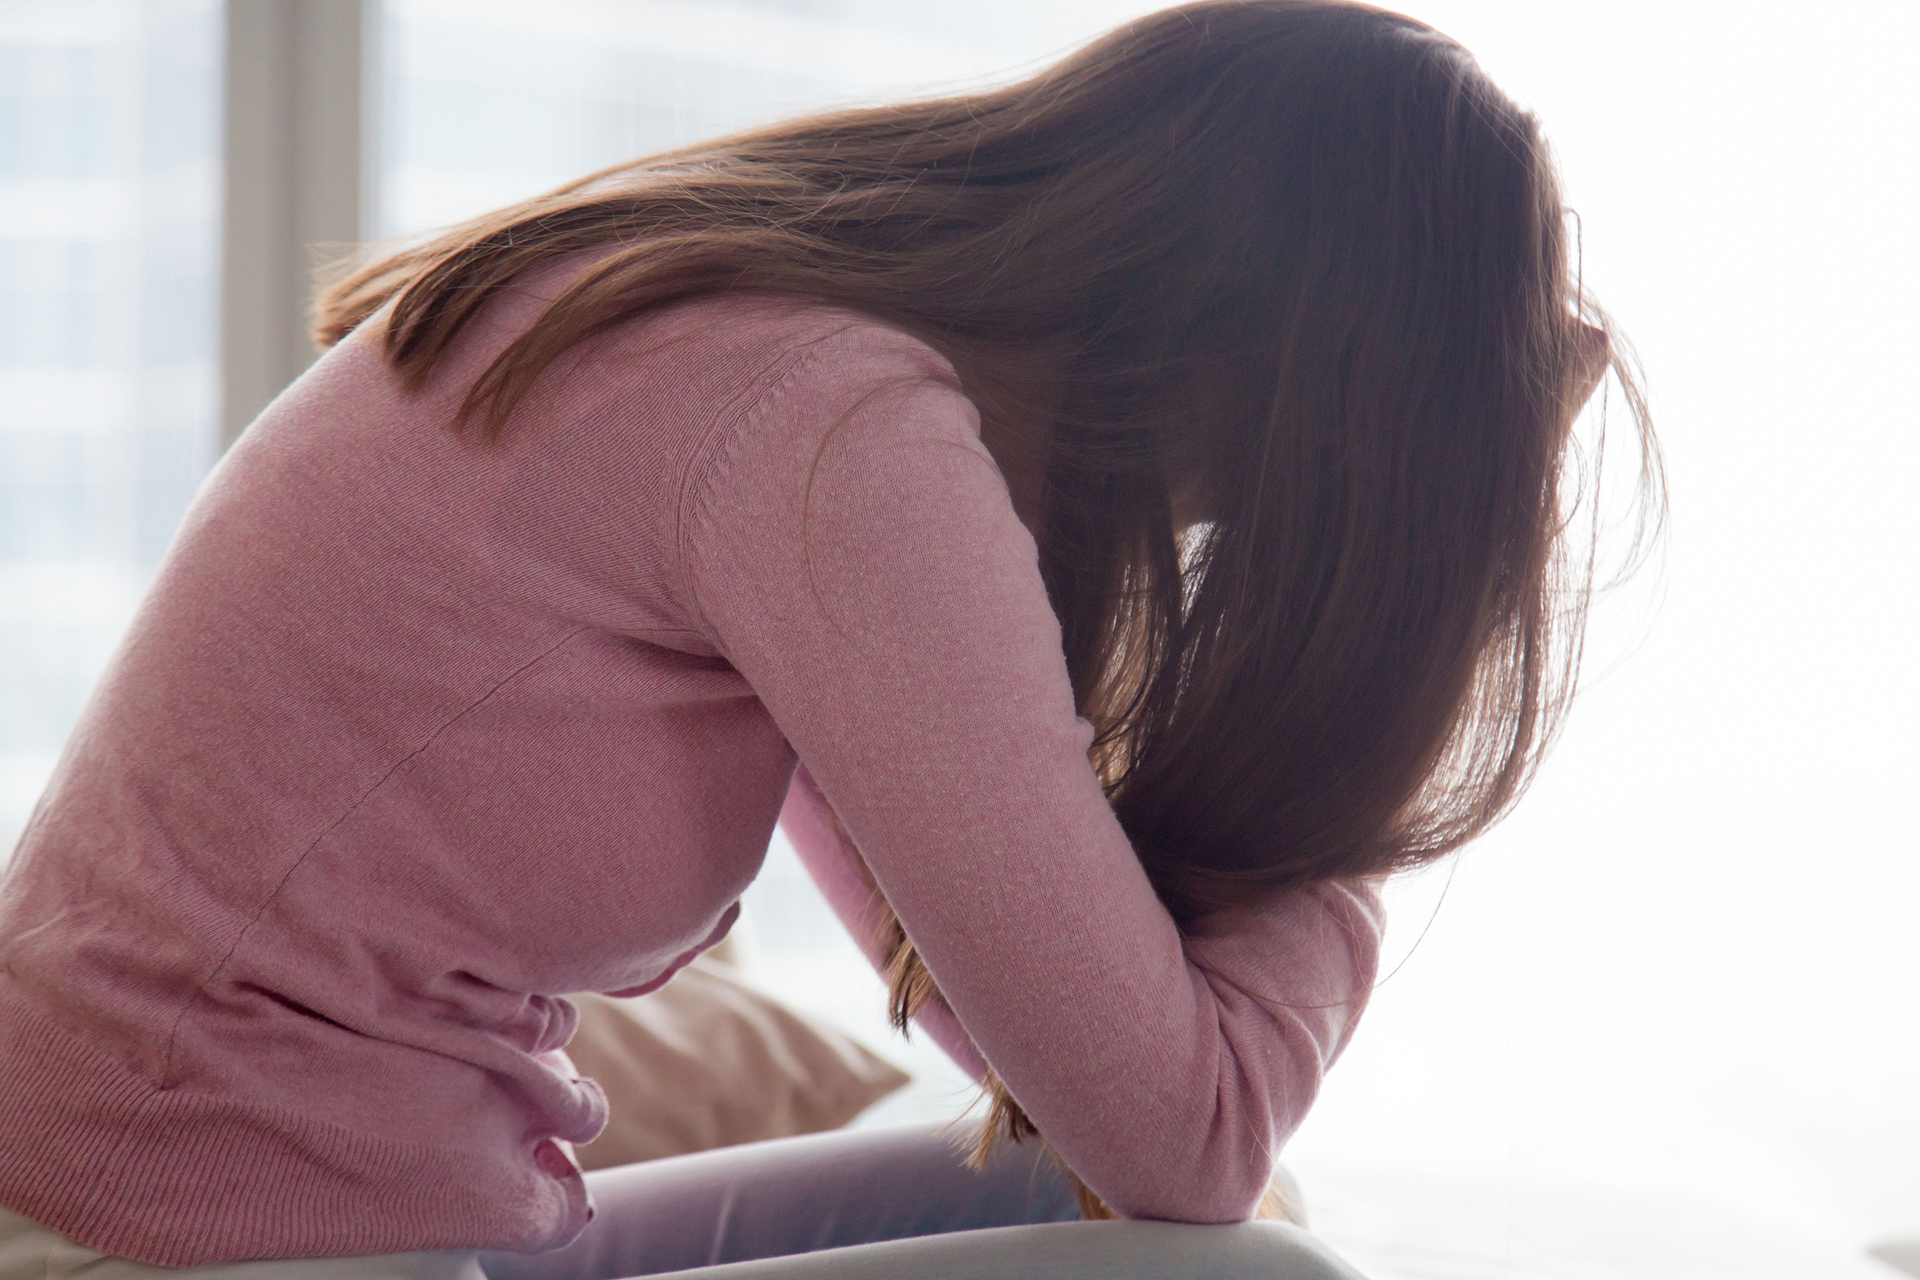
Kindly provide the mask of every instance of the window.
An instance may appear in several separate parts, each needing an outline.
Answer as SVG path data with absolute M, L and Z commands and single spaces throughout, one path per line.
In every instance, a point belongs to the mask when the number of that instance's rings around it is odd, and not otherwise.
M 382 9 L 380 234 L 405 235 L 491 209 L 615 162 L 825 105 L 872 101 L 991 76 L 1062 47 L 1132 11 L 1127 4 L 1106 2 L 1097 17 L 1076 25 L 1072 5 L 991 1 L 958 17 L 944 6 L 825 0 L 563 0 L 534 7 L 499 0 L 390 0 Z
M 220 6 L 212 0 L 11 0 L 0 20 L 0 842 L 24 822 L 83 703 L 216 449 Z

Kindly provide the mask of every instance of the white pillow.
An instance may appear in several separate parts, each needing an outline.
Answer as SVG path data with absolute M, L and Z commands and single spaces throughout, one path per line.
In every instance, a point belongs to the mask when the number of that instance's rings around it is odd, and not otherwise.
M 628 1000 L 593 994 L 570 996 L 580 1011 L 579 1027 L 566 1051 L 581 1074 L 597 1080 L 608 1095 L 611 1118 L 598 1139 L 575 1149 L 582 1168 L 591 1169 L 839 1127 L 877 1100 L 908 1083 L 909 1075 L 827 1024 L 797 1012 L 746 984 L 729 964 L 701 956 L 658 991 Z

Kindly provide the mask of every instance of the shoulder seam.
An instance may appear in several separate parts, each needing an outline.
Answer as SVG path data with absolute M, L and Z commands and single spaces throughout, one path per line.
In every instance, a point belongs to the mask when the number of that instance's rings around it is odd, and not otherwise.
M 753 376 L 747 385 L 713 414 L 690 452 L 676 489 L 670 546 L 672 579 L 682 595 L 682 606 L 691 628 L 712 642 L 694 595 L 689 567 L 688 508 L 690 496 L 703 485 L 719 451 L 718 443 L 734 432 L 742 420 L 753 417 L 762 405 L 787 385 L 812 358 L 813 349 L 824 336 L 799 345 L 786 347 Z
M 741 426 L 759 416 L 789 391 L 800 374 L 818 363 L 823 345 L 856 327 L 854 317 L 823 332 L 790 344 L 756 374 L 751 383 L 715 413 L 690 454 L 675 495 L 672 542 L 674 580 L 683 592 L 683 606 L 695 630 L 724 654 L 718 640 L 707 625 L 695 595 L 691 566 L 695 557 L 689 530 L 689 510 L 725 451 L 721 442 L 737 440 Z M 875 320 L 874 324 L 943 360 L 939 353 L 912 336 Z

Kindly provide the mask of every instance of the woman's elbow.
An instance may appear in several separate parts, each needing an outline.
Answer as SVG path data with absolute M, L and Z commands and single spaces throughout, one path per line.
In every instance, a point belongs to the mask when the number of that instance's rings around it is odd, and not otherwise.
M 1218 1132 L 1209 1135 L 1209 1140 L 1183 1156 L 1167 1152 L 1155 1157 L 1142 1154 L 1106 1186 L 1092 1187 L 1117 1217 L 1200 1224 L 1240 1223 L 1254 1218 L 1274 1179 L 1277 1141 L 1265 1132 L 1232 1137 Z

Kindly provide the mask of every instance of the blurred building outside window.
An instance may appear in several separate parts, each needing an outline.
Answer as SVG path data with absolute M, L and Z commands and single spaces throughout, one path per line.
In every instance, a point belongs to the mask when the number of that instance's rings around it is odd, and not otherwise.
M 9 847 L 51 771 L 55 757 L 216 449 L 221 7 L 216 0 L 5 0 L 0 5 L 0 842 Z

